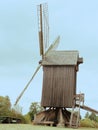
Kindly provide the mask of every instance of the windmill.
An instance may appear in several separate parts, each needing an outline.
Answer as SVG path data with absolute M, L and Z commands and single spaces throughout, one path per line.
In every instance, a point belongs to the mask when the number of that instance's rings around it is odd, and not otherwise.
M 38 21 L 39 37 L 40 55 L 42 56 L 42 60 L 39 63 L 39 65 L 30 80 L 27 84 L 24 89 L 16 100 L 15 104 L 16 106 L 18 102 L 33 79 L 34 77 L 37 73 L 41 66 L 43 67 L 43 80 L 42 91 L 41 106 L 45 108 L 45 110 L 40 113 L 37 114 L 34 120 L 34 123 L 37 124 L 53 125 L 58 126 L 64 126 L 77 127 L 79 126 L 80 112 L 80 108 L 94 112 L 98 114 L 98 111 L 84 105 L 84 94 L 82 93 L 77 94 L 76 91 L 76 87 L 77 73 L 79 69 L 79 65 L 83 62 L 83 58 L 79 57 L 79 52 L 76 50 L 71 50 L 67 51 L 65 50 L 59 51 L 55 50 L 59 43 L 60 37 L 58 36 L 54 42 L 54 43 L 49 46 L 49 33 L 48 14 L 48 8 L 47 4 L 41 4 L 37 6 L 38 12 Z M 75 111 L 75 108 L 78 108 L 77 113 L 76 115 Z M 71 108 L 73 112 L 68 111 L 69 108 Z

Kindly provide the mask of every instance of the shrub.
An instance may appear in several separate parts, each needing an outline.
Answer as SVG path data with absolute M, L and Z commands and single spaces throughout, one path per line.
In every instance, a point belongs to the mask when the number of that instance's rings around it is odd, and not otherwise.
M 85 127 L 98 128 L 98 123 L 94 121 L 87 118 L 85 119 L 84 119 L 80 121 L 80 125 L 81 127 Z
M 30 124 L 31 123 L 31 119 L 29 114 L 25 114 L 27 115 L 24 115 L 25 122 L 26 124 Z

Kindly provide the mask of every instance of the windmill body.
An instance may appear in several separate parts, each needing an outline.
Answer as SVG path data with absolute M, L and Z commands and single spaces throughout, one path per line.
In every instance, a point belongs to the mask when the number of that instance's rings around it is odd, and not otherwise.
M 41 63 L 43 67 L 43 83 L 42 96 L 41 105 L 44 107 L 65 108 L 72 108 L 73 100 L 73 96 L 76 95 L 76 77 L 78 69 L 78 65 L 83 62 L 83 59 L 81 58 L 79 58 L 79 54 L 78 51 L 50 51 L 44 58 Z

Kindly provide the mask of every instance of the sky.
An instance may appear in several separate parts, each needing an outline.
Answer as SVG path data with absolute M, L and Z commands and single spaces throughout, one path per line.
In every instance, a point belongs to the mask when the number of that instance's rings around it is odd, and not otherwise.
M 29 80 L 32 76 L 38 65 L 41 58 L 39 51 L 38 27 L 37 9 L 37 5 L 44 3 L 48 3 L 49 23 L 49 43 L 51 44 L 55 39 L 60 34 L 60 42 L 58 50 L 78 50 L 80 57 L 84 57 L 83 58 L 84 63 L 79 65 L 79 70 L 77 74 L 77 93 L 85 93 L 85 105 L 98 110 L 98 81 L 97 83 L 98 77 L 98 62 L 97 58 L 98 46 L 98 0 L 40 0 L 0 0 L 0 95 L 3 96 L 9 95 L 12 105 L 14 104 L 17 98 Z M 41 102 L 42 83 L 42 79 L 43 73 L 42 68 L 41 68 L 22 97 L 18 103 L 22 108 L 23 114 L 27 113 L 32 102 Z

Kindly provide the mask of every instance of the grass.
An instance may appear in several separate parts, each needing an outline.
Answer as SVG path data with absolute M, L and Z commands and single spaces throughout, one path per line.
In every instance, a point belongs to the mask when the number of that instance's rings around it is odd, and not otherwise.
M 26 124 L 0 124 L 0 130 L 51 130 L 49 129 L 54 130 L 74 130 L 76 129 L 68 128 L 61 128 L 55 127 L 41 126 L 37 126 Z M 87 129 L 92 130 L 98 130 L 98 128 L 79 128 L 76 130 L 89 130 Z

